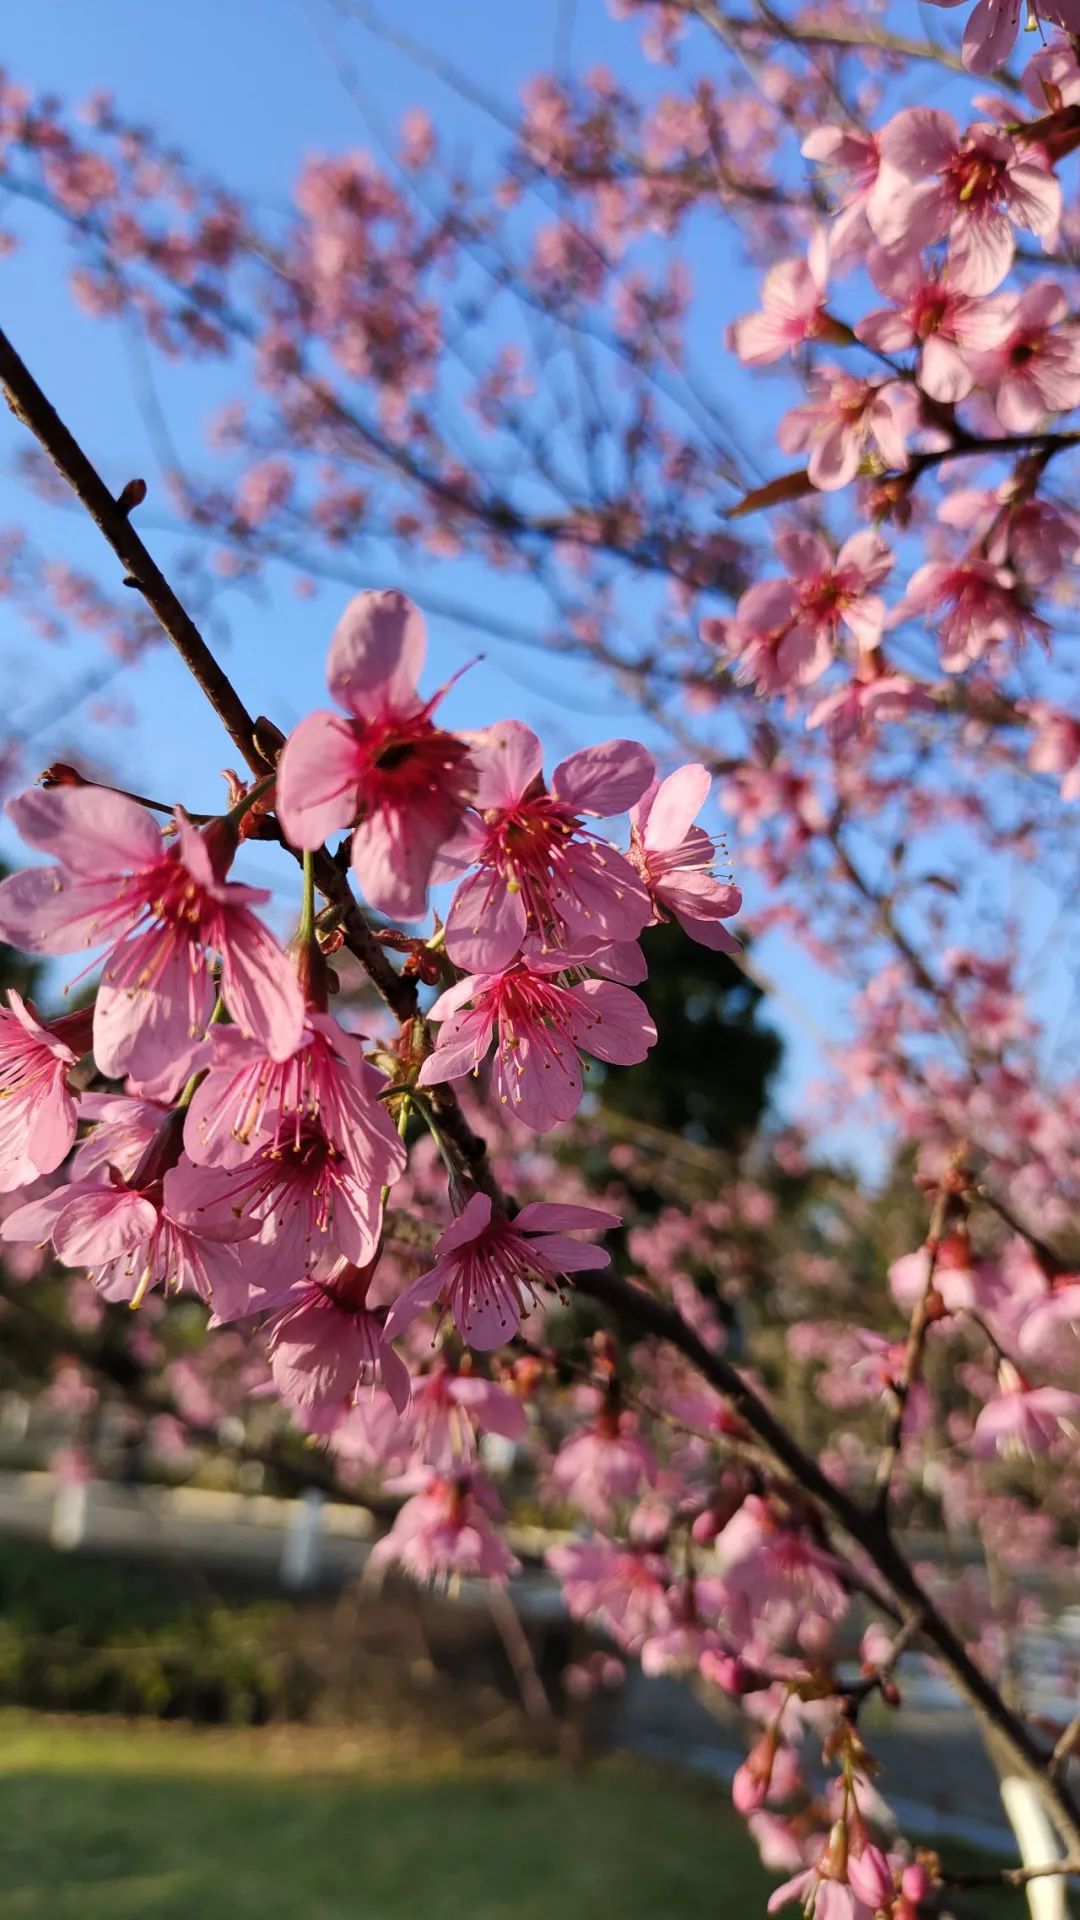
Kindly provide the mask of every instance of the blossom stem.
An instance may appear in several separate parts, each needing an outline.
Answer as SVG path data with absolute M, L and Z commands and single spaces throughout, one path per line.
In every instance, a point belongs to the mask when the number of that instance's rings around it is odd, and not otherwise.
M 304 850 L 302 861 L 302 901 L 298 935 L 298 944 L 302 950 L 310 945 L 315 937 L 315 908 L 314 859 L 312 851 Z

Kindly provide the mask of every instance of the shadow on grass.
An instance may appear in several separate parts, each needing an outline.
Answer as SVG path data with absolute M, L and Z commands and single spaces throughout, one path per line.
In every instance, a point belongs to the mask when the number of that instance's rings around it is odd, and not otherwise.
M 209 1772 L 199 1756 L 192 1771 L 147 1747 L 146 1770 L 66 1728 L 57 1741 L 57 1764 L 7 1751 L 0 1776 L 0 1917 L 17 1920 L 285 1920 L 601 1920 L 715 1920 L 716 1913 L 762 1914 L 770 1883 L 758 1867 L 752 1846 L 715 1793 L 617 1765 L 575 1777 L 549 1766 L 471 1769 L 418 1779 L 311 1773 L 260 1778 L 257 1745 L 227 1771 Z

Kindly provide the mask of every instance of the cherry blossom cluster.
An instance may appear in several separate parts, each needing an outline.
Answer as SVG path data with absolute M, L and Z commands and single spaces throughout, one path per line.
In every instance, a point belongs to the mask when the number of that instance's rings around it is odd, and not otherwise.
M 196 614 L 225 580 L 355 578 L 369 548 L 439 561 L 431 605 L 510 647 L 523 640 L 606 675 L 648 712 L 662 767 L 634 740 L 584 749 L 545 774 L 542 745 L 522 721 L 455 730 L 421 686 L 425 627 L 401 594 L 360 594 L 333 636 L 327 709 L 308 716 L 214 820 L 152 806 L 67 768 L 10 801 L 9 817 L 40 863 L 0 883 L 0 936 L 29 953 L 100 959 L 91 1006 L 52 1021 L 17 993 L 0 1016 L 0 1213 L 12 1286 L 66 1269 L 72 1324 L 86 1329 L 127 1300 L 130 1349 L 169 1386 L 157 1439 L 180 1448 L 224 1414 L 297 1423 L 347 1484 L 405 1497 L 375 1559 L 419 1579 L 511 1579 L 530 1544 L 513 1526 L 523 1484 L 557 1535 L 546 1558 L 569 1612 L 604 1637 L 567 1686 L 608 1685 L 624 1661 L 692 1677 L 742 1717 L 748 1748 L 733 1794 L 786 1898 L 829 1920 L 910 1919 L 940 1897 L 946 1866 L 898 1837 L 860 1715 L 871 1699 L 896 1712 L 919 1646 L 975 1701 L 1079 1858 L 1080 1826 L 1064 1768 L 1077 1731 L 1008 1704 L 1012 1641 L 1054 1622 L 1025 1568 L 1071 1573 L 1080 1415 L 1080 1094 L 1055 947 L 1071 943 L 1080 735 L 1074 640 L 1080 556 L 1076 6 L 977 0 L 967 20 L 853 6 L 751 8 L 618 0 L 651 71 L 538 74 L 501 116 L 486 170 L 466 172 L 428 111 L 406 116 L 397 154 L 325 153 L 305 160 L 291 213 L 271 223 L 102 96 L 81 114 L 2 82 L 0 154 L 13 247 L 39 218 L 61 223 L 83 315 L 137 320 L 159 366 L 212 358 L 229 395 L 190 467 L 170 473 L 171 506 L 193 535 L 181 585 Z M 787 944 L 803 1028 L 838 1006 L 814 1135 L 769 1130 L 734 1156 L 604 1115 L 607 1070 L 639 1066 L 659 1038 L 646 1005 L 650 928 L 670 920 L 709 954 L 732 956 L 740 893 L 717 867 L 713 794 L 730 820 L 759 955 Z M 16 529 L 0 544 L 0 590 L 58 650 L 68 630 L 131 660 L 154 631 L 139 598 L 43 560 Z M 299 856 L 299 930 L 285 947 L 232 867 L 253 835 Z M 826 1163 L 815 1137 L 830 1120 L 883 1143 L 884 1197 Z M 8 790 L 28 780 L 37 717 L 19 710 L 1 759 Z M 757 308 L 699 267 L 701 233 L 713 268 L 743 252 L 762 279 Z M 902 1558 L 906 1521 L 950 1542 L 950 1579 Z M 389 991 L 396 1022 L 347 1010 L 353 962 Z M 49 1387 L 76 1427 L 94 1387 L 73 1362 Z M 168 1346 L 170 1325 L 209 1306 L 199 1361 Z M 57 757 L 83 766 L 62 705 L 50 732 Z M 503 576 L 499 595 L 474 595 L 477 567 Z
M 487 1350 L 511 1338 L 524 1312 L 569 1273 L 607 1263 L 607 1253 L 572 1236 L 620 1224 L 604 1209 L 537 1202 L 510 1213 L 454 1175 L 450 1224 L 433 1237 L 434 1264 L 388 1303 L 373 1304 L 387 1207 L 406 1165 L 405 1131 L 414 1108 L 441 1137 L 428 1090 L 478 1072 L 494 1042 L 493 1092 L 519 1122 L 541 1133 L 574 1116 L 584 1096 L 583 1056 L 617 1066 L 642 1061 L 657 1035 L 642 999 L 623 982 L 646 977 L 641 931 L 673 914 L 704 945 L 733 952 L 738 890 L 713 876 L 714 844 L 694 821 L 712 785 L 703 767 L 687 766 L 658 784 L 649 752 L 627 739 L 574 753 L 545 782 L 539 740 L 517 721 L 462 736 L 440 726 L 418 688 L 426 641 L 420 612 L 398 593 L 363 593 L 348 606 L 331 644 L 327 679 L 340 711 L 311 714 L 283 746 L 276 778 L 248 788 L 228 813 L 197 826 L 180 806 L 164 828 L 140 801 L 60 768 L 7 807 L 24 842 L 48 860 L 0 883 L 0 933 L 31 955 L 103 954 L 91 1008 L 47 1024 L 15 993 L 1 1021 L 0 1072 L 4 1125 L 0 1188 L 9 1193 L 70 1163 L 69 1175 L 4 1219 L 4 1240 L 50 1245 L 64 1266 L 89 1270 L 105 1298 L 139 1304 L 150 1289 L 197 1294 L 219 1322 L 262 1317 L 278 1388 L 298 1406 L 346 1410 L 363 1382 L 383 1384 L 400 1413 L 410 1400 L 409 1370 L 391 1343 L 421 1311 L 438 1305 L 469 1344 Z M 350 865 L 370 909 L 414 922 L 426 916 L 433 879 L 459 875 L 446 919 L 421 948 L 453 979 L 427 1012 L 436 1036 L 408 1022 L 399 1041 L 373 1050 L 330 1013 L 330 969 L 314 926 L 310 858 L 334 831 L 348 829 Z M 269 897 L 228 877 L 248 822 L 266 816 L 271 785 L 281 836 L 305 858 L 306 894 L 299 934 L 287 952 L 256 911 Z M 71 1077 L 79 1059 L 120 1091 L 75 1093 Z M 629 812 L 628 845 L 621 851 L 591 823 Z

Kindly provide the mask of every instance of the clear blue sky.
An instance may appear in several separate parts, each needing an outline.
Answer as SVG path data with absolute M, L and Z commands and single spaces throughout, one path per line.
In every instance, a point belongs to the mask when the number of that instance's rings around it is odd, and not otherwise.
M 212 0 L 152 6 L 132 0 L 45 0 L 43 5 L 6 9 L 3 58 L 12 78 L 77 99 L 102 86 L 114 93 L 125 116 L 144 119 L 176 140 L 198 165 L 269 209 L 285 207 L 304 156 L 369 144 L 370 137 L 337 75 L 320 27 L 348 52 L 364 94 L 391 130 L 407 106 L 425 105 L 450 143 L 481 152 L 492 133 L 430 74 L 356 27 L 344 31 L 329 0 Z M 129 351 L 117 331 L 78 316 L 65 290 L 66 248 L 53 228 L 19 218 L 30 243 L 2 265 L 4 325 L 114 485 L 144 473 L 153 491 L 139 523 L 167 565 L 174 545 L 153 532 L 155 460 L 132 390 Z M 474 82 L 507 99 L 536 72 L 571 55 L 575 68 L 601 61 L 642 89 L 662 91 L 668 78 L 641 58 L 635 28 L 612 20 L 602 0 L 493 5 L 490 0 L 402 0 L 385 10 L 404 30 L 463 65 Z M 600 675 L 478 638 L 433 620 L 429 684 L 437 684 L 482 649 L 487 658 L 449 698 L 449 719 L 474 725 L 514 712 L 532 721 L 547 742 L 550 764 L 573 746 L 641 727 Z M 214 637 L 248 702 L 286 725 L 322 699 L 326 640 L 346 593 L 330 586 L 305 602 L 285 571 L 270 574 L 260 603 L 234 592 L 221 603 L 228 628 Z M 109 696 L 131 703 L 138 717 L 129 731 L 108 730 L 108 751 L 130 785 L 213 806 L 218 768 L 235 756 L 179 662 L 164 648 L 111 684 Z M 782 991 L 773 1013 L 789 1047 L 783 1101 L 794 1112 L 821 1067 L 820 1040 L 844 1034 L 842 992 L 781 942 L 769 939 L 758 956 Z M 94 530 L 73 515 L 30 502 L 10 470 L 22 436 L 5 414 L 0 421 L 0 522 L 23 521 L 58 558 L 101 572 L 102 556 Z M 81 650 L 52 663 L 8 615 L 0 628 L 1 685 L 15 688 L 14 719 L 33 713 L 54 679 L 69 684 Z M 181 450 L 199 448 L 200 423 L 228 389 L 217 370 L 166 372 L 161 394 Z M 689 258 L 699 286 L 723 285 L 722 317 L 753 305 L 756 279 L 736 257 L 717 257 L 718 222 Z M 93 748 L 96 736 L 86 707 L 33 743 L 31 771 L 61 745 Z M 400 565 L 389 556 L 370 584 L 401 584 Z M 741 873 L 749 912 L 766 903 L 755 877 Z M 489 576 L 483 589 L 498 612 L 511 589 Z M 866 1159 L 862 1137 L 854 1128 L 836 1143 Z

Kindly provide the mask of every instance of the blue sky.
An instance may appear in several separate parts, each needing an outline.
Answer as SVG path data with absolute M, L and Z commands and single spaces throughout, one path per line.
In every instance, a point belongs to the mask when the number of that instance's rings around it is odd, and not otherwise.
M 345 32 L 330 0 L 186 0 L 183 5 L 149 7 L 130 0 L 49 0 L 47 5 L 8 10 L 3 59 L 12 78 L 74 99 L 106 86 L 126 116 L 143 119 L 176 140 L 201 167 L 270 211 L 286 208 L 298 166 L 307 155 L 368 145 L 371 138 L 335 69 L 325 36 L 348 55 L 364 98 L 391 132 L 407 106 L 426 105 L 452 150 L 482 152 L 495 136 L 485 122 L 400 52 L 354 27 Z M 133 391 L 130 351 L 119 332 L 79 316 L 64 289 L 68 252 L 54 228 L 18 219 L 28 244 L 2 265 L 4 325 L 115 487 L 135 473 L 147 476 L 152 493 L 138 523 L 167 567 L 176 543 L 154 530 L 155 459 Z M 534 72 L 570 57 L 576 69 L 601 61 L 639 88 L 658 92 L 670 81 L 641 57 L 635 28 L 612 19 L 601 0 L 493 6 L 490 0 L 405 0 L 386 10 L 405 31 L 465 67 L 473 83 L 509 99 Z M 599 674 L 487 641 L 449 623 L 432 620 L 429 683 L 433 687 L 482 651 L 486 657 L 452 691 L 445 712 L 452 723 L 475 725 L 514 712 L 538 727 L 552 763 L 573 747 L 619 732 L 648 732 Z M 222 599 L 227 628 L 211 634 L 250 705 L 286 726 L 322 699 L 326 640 L 347 594 L 332 586 L 303 601 L 283 569 L 269 574 L 259 603 L 236 592 Z M 109 752 L 128 784 L 200 807 L 216 802 L 218 768 L 236 756 L 177 659 L 164 648 L 113 681 L 108 696 L 133 703 L 138 717 L 131 730 L 109 729 Z M 789 1045 L 783 1102 L 794 1113 L 821 1068 L 821 1041 L 844 1035 L 843 991 L 779 940 L 769 939 L 757 956 L 780 990 L 773 1014 Z M 0 523 L 18 519 L 58 558 L 102 573 L 104 564 L 96 531 L 76 515 L 34 503 L 10 472 L 22 436 L 5 414 L 0 421 Z M 703 309 L 725 317 L 754 305 L 757 276 L 715 242 L 726 231 L 719 221 L 689 254 Z M 52 664 L 8 615 L 0 629 L 5 684 L 16 685 L 15 722 L 36 712 L 54 674 L 69 684 L 81 649 Z M 181 451 L 199 451 L 202 421 L 231 386 L 215 368 L 166 372 L 160 394 Z M 59 744 L 93 747 L 95 736 L 86 707 L 33 743 L 31 770 Z M 461 598 L 479 584 L 494 612 L 515 608 L 509 584 L 458 568 L 451 583 Z M 739 378 L 718 337 L 694 343 L 724 384 Z M 399 564 L 389 555 L 369 583 L 402 585 Z M 869 1163 L 862 1133 L 843 1129 L 836 1143 Z M 743 873 L 749 910 L 767 904 L 758 881 Z M 442 591 L 440 571 L 429 564 L 422 577 Z M 275 878 L 264 849 L 257 878 Z

